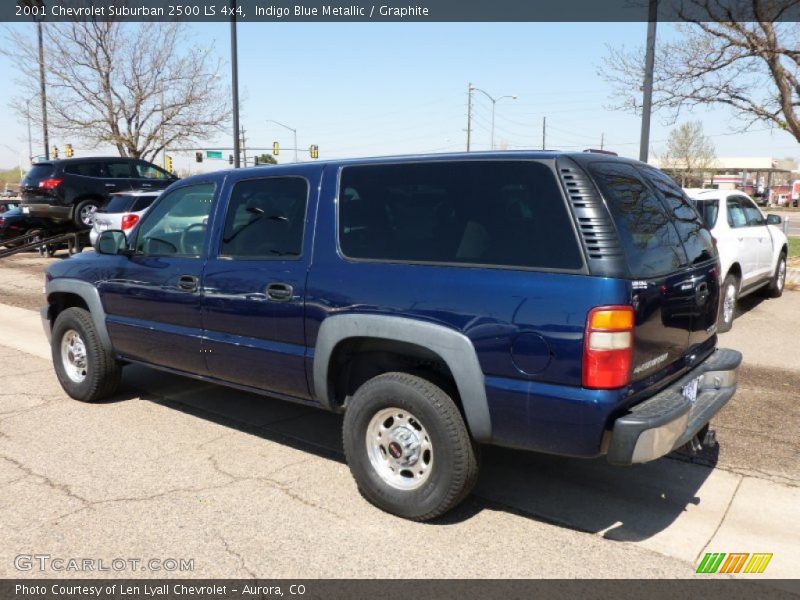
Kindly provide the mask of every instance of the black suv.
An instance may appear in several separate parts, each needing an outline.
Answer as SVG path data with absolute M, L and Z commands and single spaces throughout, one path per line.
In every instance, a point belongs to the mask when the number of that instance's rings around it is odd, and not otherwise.
M 47 161 L 34 164 L 21 183 L 22 211 L 32 216 L 60 222 L 70 221 L 78 227 L 87 228 L 92 225 L 94 213 L 108 202 L 112 193 L 128 191 L 133 189 L 154 190 L 164 189 L 177 180 L 175 176 L 157 166 L 143 160 L 121 157 L 96 157 Z

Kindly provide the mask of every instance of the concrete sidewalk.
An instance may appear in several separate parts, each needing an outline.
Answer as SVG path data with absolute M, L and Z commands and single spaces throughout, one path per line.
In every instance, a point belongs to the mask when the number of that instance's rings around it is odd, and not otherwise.
M 12 555 L 24 552 L 96 556 L 197 556 L 204 566 L 191 576 L 443 577 L 691 577 L 704 552 L 766 552 L 774 555 L 764 575 L 738 575 L 758 581 L 800 577 L 800 487 L 670 459 L 629 468 L 612 468 L 603 461 L 586 461 L 487 448 L 480 481 L 473 498 L 440 523 L 427 525 L 409 523 L 381 513 L 361 500 L 341 458 L 341 417 L 132 366 L 127 368 L 122 399 L 90 406 L 69 400 L 60 390 L 50 367 L 50 351 L 35 312 L 0 305 L 0 355 L 5 363 L 26 365 L 18 370 L 6 368 L 0 399 L 0 516 L 5 532 L 0 557 L 0 577 L 18 576 L 11 565 Z M 402 561 L 373 561 L 387 547 L 403 548 Z

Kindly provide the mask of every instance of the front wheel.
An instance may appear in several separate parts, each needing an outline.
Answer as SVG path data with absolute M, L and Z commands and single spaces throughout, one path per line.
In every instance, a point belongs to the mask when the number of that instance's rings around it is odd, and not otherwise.
M 400 372 L 389 372 L 369 380 L 357 390 L 347 408 L 344 420 L 343 443 L 348 465 L 362 495 L 370 502 L 383 510 L 401 517 L 417 521 L 426 521 L 442 515 L 463 500 L 475 484 L 478 473 L 477 452 L 456 404 L 445 391 L 423 378 Z
M 768 297 L 775 298 L 780 297 L 783 292 L 785 283 L 787 264 L 786 254 L 782 252 L 779 256 L 774 273 L 769 285 L 765 288 L 765 293 Z
M 738 279 L 733 274 L 728 274 L 725 279 L 722 288 L 722 300 L 720 304 L 720 308 L 718 320 L 718 331 L 722 333 L 730 331 L 733 324 L 738 293 Z
M 62 387 L 72 398 L 86 402 L 94 402 L 114 393 L 119 385 L 121 374 L 121 365 L 114 358 L 111 352 L 102 345 L 89 312 L 81 308 L 73 307 L 65 310 L 57 316 L 52 332 L 51 351 L 56 374 Z

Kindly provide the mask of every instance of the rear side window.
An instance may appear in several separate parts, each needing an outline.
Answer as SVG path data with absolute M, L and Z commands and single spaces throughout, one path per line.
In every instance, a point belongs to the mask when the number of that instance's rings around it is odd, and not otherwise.
M 685 256 L 681 243 L 662 202 L 642 180 L 636 170 L 630 165 L 619 163 L 595 163 L 590 169 L 606 199 L 615 224 L 633 277 L 646 279 L 666 275 L 679 269 L 685 262 Z
M 702 217 L 707 227 L 711 229 L 715 226 L 718 214 L 719 206 L 718 200 L 699 200 L 695 202 L 695 207 Z
M 575 270 L 582 268 L 583 261 L 572 223 L 553 173 L 546 165 L 530 161 L 475 161 L 447 162 L 436 162 L 344 167 L 341 174 L 339 198 L 339 242 L 342 253 L 349 258 L 407 262 L 472 264 L 529 268 Z
M 54 170 L 54 165 L 50 163 L 46 163 L 42 164 L 36 164 L 32 165 L 25 177 L 34 180 L 44 179 L 45 178 L 50 177 Z
M 82 163 L 74 163 L 65 165 L 64 172 L 66 173 L 88 177 L 103 177 L 102 163 L 96 162 L 84 162 Z
M 740 198 L 736 197 L 729 197 L 727 200 L 727 218 L 729 226 L 733 228 L 743 227 L 747 226 L 747 219 Z
M 132 165 L 129 161 L 110 161 L 106 164 L 106 168 L 109 178 L 130 178 L 134 177 L 134 173 Z
M 715 252 L 712 238 L 702 219 L 689 200 L 678 185 L 663 172 L 650 168 L 642 169 L 653 185 L 665 200 L 672 217 L 673 224 L 677 230 L 690 264 L 694 265 L 711 259 L 715 256 Z

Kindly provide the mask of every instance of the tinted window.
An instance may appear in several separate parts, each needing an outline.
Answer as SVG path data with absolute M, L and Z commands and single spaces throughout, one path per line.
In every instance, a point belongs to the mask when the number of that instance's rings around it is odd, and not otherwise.
M 64 170 L 65 173 L 89 177 L 103 177 L 102 163 L 96 162 L 83 162 L 81 163 L 72 163 L 65 165 Z
M 170 179 L 170 175 L 165 171 L 154 165 L 146 162 L 137 162 L 135 167 L 136 169 L 137 177 L 142 178 L 163 180 Z
M 131 212 L 138 212 L 149 208 L 157 197 L 158 196 L 136 196 L 131 207 Z
M 685 255 L 675 229 L 672 225 L 662 202 L 640 178 L 636 170 L 630 165 L 619 163 L 596 163 L 590 168 L 606 199 L 624 249 L 632 276 L 638 278 L 650 278 L 668 274 L 680 268 L 685 262 Z
M 711 229 L 715 226 L 718 214 L 719 206 L 718 200 L 698 200 L 694 202 L 696 208 L 702 217 L 707 227 Z
M 213 184 L 200 184 L 179 188 L 164 195 L 158 203 L 145 216 L 138 230 L 135 248 L 136 253 L 147 255 L 174 256 L 200 256 L 206 239 L 208 218 L 211 208 L 215 189 Z
M 134 176 L 131 163 L 127 161 L 111 161 L 106 163 L 107 176 L 111 178 L 130 178 Z
M 729 226 L 735 228 L 747 226 L 747 219 L 739 197 L 729 197 L 727 200 L 727 218 Z
M 27 179 L 38 180 L 43 179 L 49 177 L 53 173 L 54 167 L 51 163 L 45 163 L 43 164 L 38 164 L 32 165 L 26 176 Z
M 579 270 L 583 261 L 568 212 L 553 173 L 546 165 L 533 162 L 467 161 L 345 167 L 342 172 L 339 199 L 339 242 L 344 255 L 354 258 L 421 262 L 474 264 Z
M 131 211 L 135 196 L 127 194 L 116 194 L 111 197 L 109 203 L 105 206 L 104 212 L 109 213 L 122 213 Z
M 702 219 L 680 187 L 670 178 L 662 172 L 651 168 L 643 168 L 650 181 L 665 200 L 672 217 L 673 224 L 677 230 L 690 264 L 696 264 L 710 259 L 715 256 L 714 244 L 711 235 Z
M 308 181 L 299 177 L 277 177 L 241 181 L 233 187 L 227 213 L 220 254 L 227 257 L 257 259 L 287 257 L 297 257 L 301 254 L 308 190 Z

